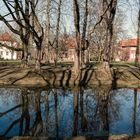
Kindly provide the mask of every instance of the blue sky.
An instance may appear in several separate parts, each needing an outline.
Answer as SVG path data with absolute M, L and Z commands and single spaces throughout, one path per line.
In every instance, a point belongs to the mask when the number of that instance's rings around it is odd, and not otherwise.
M 124 28 L 127 32 L 126 31 L 127 35 L 125 36 L 128 36 L 130 38 L 135 38 L 137 34 L 137 18 L 138 8 L 138 4 L 135 4 L 137 3 L 135 2 L 139 0 L 118 0 L 118 7 L 122 10 L 125 17 L 123 25 L 123 30 Z
M 125 23 L 123 25 L 124 29 L 127 30 L 127 35 L 131 37 L 136 37 L 137 25 L 137 16 L 138 6 L 134 3 L 138 0 L 118 0 L 118 4 L 119 8 L 121 8 L 126 16 L 125 21 Z M 66 17 L 62 19 L 66 22 L 65 23 L 68 28 L 68 30 L 71 30 L 73 22 L 72 23 L 71 18 L 69 18 Z M 3 8 L 3 4 L 2 0 L 0 0 L 0 13 L 6 13 L 6 8 Z M 0 26 L 1 26 L 4 24 L 0 22 Z M 68 12 L 70 12 L 69 10 Z

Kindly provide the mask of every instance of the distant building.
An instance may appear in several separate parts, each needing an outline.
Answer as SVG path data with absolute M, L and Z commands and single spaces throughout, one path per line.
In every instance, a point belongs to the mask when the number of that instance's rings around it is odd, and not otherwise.
M 75 59 L 75 55 L 74 57 L 75 53 L 76 43 L 76 39 L 71 37 L 70 37 L 66 39 L 63 39 L 59 40 L 59 47 L 58 56 L 59 54 L 58 59 L 58 61 L 60 62 L 64 61 L 62 62 L 73 62 Z M 50 62 L 54 62 L 54 61 L 56 57 L 56 52 L 55 48 L 52 48 L 50 52 L 49 53 L 50 58 Z
M 127 61 L 134 62 L 135 60 L 137 45 L 137 39 L 129 39 L 127 40 L 123 40 L 120 42 L 120 46 L 118 52 L 118 57 L 115 59 L 118 61 Z
M 15 48 L 19 47 L 19 43 L 15 40 L 17 39 L 12 38 L 14 37 L 12 36 L 8 33 L 7 32 L 0 35 L 0 43 L 1 43 L 0 45 L 0 55 L 0 59 L 7 60 L 14 60 L 18 59 L 18 53 L 17 52 L 12 50 L 5 47 L 3 46 L 5 45 L 2 45 L 1 44 L 9 45 L 7 46 L 15 47 Z
M 76 53 L 76 49 L 78 49 L 77 47 L 77 43 L 76 38 L 72 37 L 70 37 L 64 38 L 66 37 L 63 38 L 59 40 L 58 55 L 59 55 L 58 57 L 58 61 L 61 62 L 74 62 L 75 60 L 75 55 L 78 55 L 74 53 Z M 50 62 L 53 62 L 56 56 L 56 52 L 55 48 L 53 49 L 51 49 L 50 53 L 49 53 L 51 61 L 50 59 Z M 84 51 L 86 52 L 84 52 L 86 57 L 85 60 L 86 63 L 86 59 L 90 60 L 90 52 L 89 54 L 88 50 L 88 49 Z M 84 45 L 88 45 L 87 42 L 88 44 L 87 40 L 85 43 L 87 43 Z
M 74 61 L 75 57 L 74 55 L 76 46 L 76 39 L 74 38 L 68 38 L 65 43 L 65 47 L 67 51 L 66 50 L 63 56 L 63 60 L 66 61 Z

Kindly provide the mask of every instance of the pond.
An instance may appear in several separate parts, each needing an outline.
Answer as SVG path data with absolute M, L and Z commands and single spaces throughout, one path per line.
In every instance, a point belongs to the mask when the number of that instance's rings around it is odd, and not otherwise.
M 140 89 L 127 88 L 117 89 L 112 90 L 110 87 L 104 86 L 105 87 L 91 88 L 78 88 L 66 89 L 62 88 L 40 89 L 13 88 L 0 88 L 0 136 L 2 137 L 27 136 L 25 135 L 36 136 L 45 136 L 55 138 L 60 138 L 76 136 L 107 136 L 113 134 L 126 134 L 131 135 L 140 134 Z

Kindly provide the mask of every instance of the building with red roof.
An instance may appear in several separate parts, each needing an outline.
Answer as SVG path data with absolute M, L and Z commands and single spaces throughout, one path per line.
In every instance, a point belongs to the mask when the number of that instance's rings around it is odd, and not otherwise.
M 61 38 L 59 41 L 59 46 L 58 61 L 62 62 L 60 61 L 69 62 L 73 62 L 75 58 L 75 53 L 76 43 L 76 39 L 72 37 L 69 37 L 65 38 Z M 56 56 L 56 52 L 55 47 L 53 50 L 53 47 L 49 53 L 50 61 L 51 62 L 53 62 L 55 60 Z
M 6 45 L 10 47 L 15 47 L 15 48 L 19 47 L 19 44 L 13 36 L 6 32 L 0 35 L 0 59 L 8 60 L 6 59 L 10 60 L 11 59 L 17 59 L 18 55 L 16 51 L 13 51 L 13 50 L 6 47 L 4 46 Z
M 66 41 L 66 46 L 65 46 L 67 49 L 67 53 L 66 57 L 67 55 L 66 60 L 69 61 L 74 61 L 75 57 L 74 55 L 75 53 L 76 43 L 76 39 L 74 38 L 68 38 Z
M 120 42 L 119 55 L 119 59 L 123 61 L 129 61 L 134 62 L 135 60 L 137 45 L 137 39 L 135 38 L 136 39 L 131 39 L 123 40 Z
M 121 43 L 121 47 L 137 47 L 137 39 L 129 39 L 127 40 L 123 40 L 119 43 Z
M 9 42 L 15 42 L 16 40 L 7 32 L 6 32 L 0 35 L 0 41 L 9 41 L 7 42 L 11 41 Z

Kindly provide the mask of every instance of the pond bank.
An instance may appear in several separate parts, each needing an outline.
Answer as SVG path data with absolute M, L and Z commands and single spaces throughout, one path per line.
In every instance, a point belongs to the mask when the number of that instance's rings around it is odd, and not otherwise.
M 105 70 L 103 66 L 101 65 L 100 65 L 95 67 L 94 66 L 90 66 L 81 70 L 78 75 L 76 75 L 72 72 L 70 68 L 65 67 L 61 67 L 61 66 L 56 68 L 47 66 L 42 67 L 41 71 L 40 73 L 33 71 L 33 68 L 28 68 L 24 69 L 19 67 L 13 66 L 4 66 L 0 68 L 0 85 L 12 85 L 30 87 L 36 86 L 34 87 L 54 86 L 62 86 L 60 87 L 80 85 L 81 86 L 104 85 L 108 85 L 112 84 L 115 88 L 115 86 L 120 87 L 140 87 L 140 71 L 138 68 L 134 67 L 113 67 L 112 66 L 111 71 Z
M 140 140 L 140 136 L 130 137 L 127 135 L 115 135 L 111 136 L 107 137 L 108 136 L 104 137 L 87 137 L 81 136 L 69 138 L 65 138 L 62 140 Z M 54 138 L 40 137 L 17 137 L 10 139 L 11 140 L 54 140 Z M 63 139 L 59 139 L 57 140 L 61 140 Z

